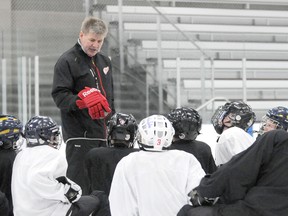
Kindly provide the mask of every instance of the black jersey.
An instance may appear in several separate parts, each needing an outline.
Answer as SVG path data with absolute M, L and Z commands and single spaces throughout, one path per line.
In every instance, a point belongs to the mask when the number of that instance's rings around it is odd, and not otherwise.
M 0 191 L 0 210 L 1 216 L 9 216 L 9 204 L 7 199 L 4 193 Z
M 9 216 L 12 216 L 13 214 L 12 196 L 11 193 L 11 183 L 12 173 L 13 163 L 15 159 L 16 155 L 16 153 L 12 148 L 10 149 L 6 149 L 0 148 L 0 191 L 2 191 L 5 195 L 9 203 Z
M 86 155 L 85 160 L 85 165 L 87 170 L 90 183 L 90 191 L 97 190 L 104 191 L 108 196 L 109 194 L 112 180 L 115 169 L 118 163 L 122 158 L 126 156 L 132 152 L 139 151 L 139 149 L 132 148 L 106 147 L 102 147 L 98 148 L 91 149 Z
M 171 146 L 169 147 L 172 149 L 182 150 L 188 153 L 192 154 L 197 158 L 201 165 L 203 169 L 206 173 L 213 173 L 217 168 L 209 145 L 201 141 L 195 140 L 179 140 L 174 142 L 173 142 Z

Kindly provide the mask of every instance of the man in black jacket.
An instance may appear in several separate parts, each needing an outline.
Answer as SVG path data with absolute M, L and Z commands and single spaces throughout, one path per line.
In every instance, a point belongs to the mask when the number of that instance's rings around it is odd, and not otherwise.
M 205 176 L 200 183 L 190 194 L 193 207 L 189 205 L 185 205 L 180 211 L 177 216 L 259 216 L 270 216 L 274 215 L 281 216 L 286 216 L 288 211 L 288 203 L 287 199 L 288 193 L 288 174 L 287 170 L 288 162 L 288 133 L 282 130 L 272 130 L 257 138 L 253 145 L 242 152 L 236 155 L 228 162 L 218 168 L 213 174 Z
M 66 155 L 68 163 L 68 167 L 67 176 L 82 186 L 84 195 L 87 191 L 85 187 L 87 182 L 81 176 L 86 175 L 83 172 L 83 159 L 85 154 L 92 148 L 102 146 L 106 146 L 106 124 L 110 116 L 115 112 L 114 105 L 113 83 L 111 62 L 109 58 L 102 54 L 100 51 L 108 31 L 107 25 L 100 19 L 93 17 L 86 17 L 82 24 L 77 43 L 69 50 L 62 54 L 55 65 L 54 72 L 52 92 L 52 96 L 57 106 L 61 112 L 61 116 L 63 135 L 64 140 L 67 144 L 66 149 Z

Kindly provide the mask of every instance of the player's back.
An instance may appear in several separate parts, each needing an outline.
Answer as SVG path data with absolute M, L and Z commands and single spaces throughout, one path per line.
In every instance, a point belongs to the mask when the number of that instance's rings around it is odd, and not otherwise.
M 139 149 L 132 148 L 118 147 L 102 147 L 96 148 L 90 150 L 85 157 L 85 166 L 87 170 L 88 174 L 89 181 L 90 187 L 90 192 L 95 190 L 99 190 L 103 191 L 108 195 L 110 191 L 111 184 L 114 172 L 117 165 L 120 160 L 132 152 L 138 151 Z
M 201 141 L 195 140 L 177 140 L 177 141 L 172 143 L 172 144 L 169 149 L 174 149 L 181 150 L 194 155 L 198 160 L 206 173 L 212 173 L 217 169 L 211 150 L 210 146 L 206 143 Z
M 205 174 L 198 160 L 192 155 L 183 151 L 173 150 L 167 150 L 169 151 L 155 152 L 140 151 L 131 154 L 122 159 L 117 165 L 112 184 L 109 198 L 110 202 L 111 212 L 113 216 L 121 215 L 162 216 L 175 216 L 181 207 L 189 202 L 189 198 L 187 194 L 195 187 L 198 185 L 201 179 Z

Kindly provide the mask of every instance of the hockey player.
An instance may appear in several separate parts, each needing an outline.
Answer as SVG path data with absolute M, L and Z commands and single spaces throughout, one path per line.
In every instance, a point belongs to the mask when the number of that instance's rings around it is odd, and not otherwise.
M 95 148 L 89 151 L 86 156 L 85 163 L 88 173 L 89 180 L 90 184 L 90 191 L 99 190 L 103 191 L 108 195 L 109 193 L 113 176 L 117 163 L 125 156 L 133 152 L 137 151 L 139 149 L 133 148 L 133 144 L 138 126 L 136 120 L 133 115 L 129 114 L 119 113 L 115 113 L 111 118 L 107 125 L 108 131 L 108 147 Z
M 287 170 L 288 162 L 288 133 L 282 130 L 273 130 L 266 133 L 259 137 L 251 147 L 235 156 L 228 162 L 216 170 L 213 174 L 205 176 L 201 181 L 200 185 L 193 190 L 190 194 L 194 208 L 190 205 L 184 206 L 177 216 L 269 216 L 286 216 L 288 211 L 288 203 L 287 199 L 288 193 L 288 174 Z M 213 204 L 218 198 L 218 203 L 212 206 L 206 206 Z
M 278 106 L 268 110 L 266 114 L 262 117 L 262 120 L 259 132 L 260 136 L 261 135 L 266 132 L 269 131 L 277 129 L 281 129 L 287 131 L 288 127 L 288 110 L 286 107 L 280 106 Z
M 201 128 L 202 124 L 202 119 L 198 112 L 191 108 L 182 107 L 178 108 L 172 110 L 167 116 L 173 126 L 175 130 L 175 134 L 173 138 L 172 145 L 169 147 L 172 149 L 176 149 L 185 151 L 194 155 L 200 162 L 202 167 L 206 173 L 211 173 L 215 171 L 216 167 L 215 162 L 211 150 L 210 146 L 206 143 L 196 140 L 197 137 L 200 133 Z
M 227 102 L 224 106 L 219 106 L 212 117 L 211 121 L 213 125 L 215 130 L 220 136 L 217 143 L 215 147 L 215 162 L 217 166 L 219 166 L 229 161 L 233 156 L 246 149 L 255 141 L 251 135 L 246 132 L 254 123 L 256 119 L 255 114 L 249 105 L 241 101 L 236 101 L 234 102 Z
M 198 184 L 200 180 L 205 174 L 199 162 L 193 155 L 183 151 L 175 150 L 166 150 L 170 147 L 174 133 L 173 127 L 169 120 L 162 115 L 152 115 L 142 120 L 139 124 L 136 139 L 141 150 L 138 152 L 131 153 L 122 159 L 117 165 L 113 178 L 109 197 L 112 216 L 130 216 L 134 215 L 149 216 L 175 216 L 182 206 L 189 203 L 188 192 Z
M 14 163 L 12 177 L 12 195 L 14 207 L 14 216 L 21 216 L 25 215 L 34 216 L 64 216 L 68 215 L 75 216 L 87 216 L 100 208 L 102 196 L 101 192 L 96 191 L 89 196 L 81 196 L 81 187 L 65 176 L 67 169 L 67 163 L 64 155 L 58 151 L 61 142 L 60 129 L 54 120 L 49 117 L 43 116 L 34 116 L 29 120 L 25 126 L 25 130 L 24 135 L 27 141 L 27 148 L 18 153 Z
M 0 190 L 7 199 L 9 204 L 9 216 L 13 216 L 13 208 L 11 192 L 11 185 L 12 171 L 13 163 L 15 159 L 17 153 L 20 149 L 23 139 L 21 135 L 23 128 L 21 121 L 12 115 L 0 115 Z M 2 211 L 0 211 L 0 212 L 2 216 Z

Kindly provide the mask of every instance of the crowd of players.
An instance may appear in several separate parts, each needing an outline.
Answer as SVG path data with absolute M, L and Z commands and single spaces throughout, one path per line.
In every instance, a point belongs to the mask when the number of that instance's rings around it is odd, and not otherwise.
M 10 115 L 0 115 L 0 211 L 2 216 L 59 216 L 63 215 L 80 216 L 137 216 L 246 216 L 286 216 L 288 211 L 288 173 L 286 169 L 288 165 L 288 108 L 280 106 L 270 109 L 263 118 L 256 138 L 249 132 L 256 120 L 255 114 L 249 105 L 241 101 L 227 103 L 217 109 L 212 117 L 211 122 L 219 136 L 213 155 L 209 144 L 196 140 L 201 131 L 202 120 L 198 112 L 192 108 L 182 107 L 174 109 L 164 115 L 151 115 L 138 122 L 131 114 L 115 113 L 107 123 L 108 137 L 107 147 L 94 148 L 84 155 L 83 174 L 87 186 L 84 193 L 79 184 L 66 176 L 68 166 L 64 155 L 59 152 L 61 137 L 59 125 L 49 116 L 34 116 L 24 125 L 17 117 Z

